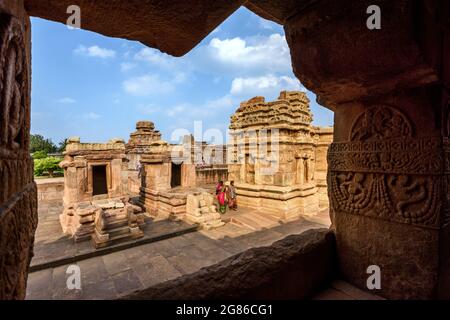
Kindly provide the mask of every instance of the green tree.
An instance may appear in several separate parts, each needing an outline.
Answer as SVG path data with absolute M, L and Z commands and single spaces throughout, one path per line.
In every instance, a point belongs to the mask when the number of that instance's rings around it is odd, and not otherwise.
M 46 139 L 41 135 L 37 134 L 35 135 L 31 135 L 30 140 L 30 152 L 33 153 L 37 151 L 45 151 L 46 153 L 50 153 L 57 152 L 58 150 L 57 146 L 50 140 L 52 139 Z
M 46 151 L 44 150 L 40 150 L 35 152 L 32 154 L 33 159 L 42 159 L 47 157 L 48 155 Z
M 68 139 L 67 138 L 59 142 L 59 144 L 58 151 L 62 153 L 63 152 L 65 151 L 67 143 L 68 143 Z
M 61 158 L 55 157 L 48 157 L 40 159 L 35 159 L 34 162 L 34 174 L 37 176 L 41 176 L 45 174 L 43 173 L 48 173 L 50 177 L 53 177 L 54 172 L 61 170 L 60 166 L 59 168 L 59 163 L 61 162 Z

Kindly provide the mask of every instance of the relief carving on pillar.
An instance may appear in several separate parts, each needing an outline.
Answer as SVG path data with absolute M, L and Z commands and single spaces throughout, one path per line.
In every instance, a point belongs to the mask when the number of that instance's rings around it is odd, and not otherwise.
M 33 177 L 31 161 L 28 153 L 29 137 L 29 79 L 25 40 L 25 31 L 20 21 L 8 15 L 0 13 L 0 181 L 2 181 L 0 188 L 0 203 L 4 202 L 15 193 L 18 192 L 31 182 Z
M 0 28 L 0 119 L 1 123 L 0 128 L 0 140 L 2 145 L 11 150 L 15 150 L 27 148 L 28 142 L 27 117 L 29 110 L 29 89 L 26 50 L 23 27 L 17 19 L 2 14 Z
M 443 189 L 442 173 L 444 164 L 442 138 L 436 137 L 414 137 L 414 129 L 412 124 L 405 115 L 393 107 L 384 105 L 370 108 L 357 117 L 350 130 L 349 141 L 332 143 L 328 152 L 329 174 L 329 192 L 333 209 L 337 212 L 342 211 L 353 214 L 364 215 L 387 220 L 430 227 L 436 227 L 440 226 L 441 197 Z
M 29 95 L 29 68 L 26 41 L 30 41 L 26 35 L 27 29 L 25 25 L 27 23 L 4 13 L 0 13 L 0 249 L 0 299 L 23 299 L 25 295 L 26 283 L 29 264 L 33 255 L 34 232 L 37 226 L 37 195 L 36 186 L 33 180 L 33 167 L 29 153 L 29 108 L 30 104 Z
M 37 216 L 37 196 L 36 184 L 29 184 L 24 190 L 13 197 L 7 207 L 0 208 L 5 211 L 0 212 L 0 246 L 3 252 L 0 256 L 0 300 L 7 299 L 24 299 L 26 291 L 26 282 L 29 265 L 33 256 L 33 250 L 34 236 L 38 221 Z

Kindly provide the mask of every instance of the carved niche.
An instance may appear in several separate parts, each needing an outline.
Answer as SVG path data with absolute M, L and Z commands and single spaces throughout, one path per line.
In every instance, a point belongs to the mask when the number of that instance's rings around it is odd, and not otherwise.
M 328 152 L 328 162 L 329 166 L 328 183 L 331 204 L 336 214 L 340 212 L 361 215 L 403 223 L 414 224 L 435 228 L 440 225 L 441 196 L 442 189 L 443 155 L 442 137 L 415 137 L 412 123 L 402 112 L 390 106 L 383 105 L 373 107 L 368 109 L 358 116 L 351 127 L 348 142 L 336 142 L 331 145 Z

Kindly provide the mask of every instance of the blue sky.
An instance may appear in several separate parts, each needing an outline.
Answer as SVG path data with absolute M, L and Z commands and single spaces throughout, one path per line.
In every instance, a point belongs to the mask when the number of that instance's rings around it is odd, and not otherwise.
M 257 95 L 265 96 L 267 102 L 276 99 L 281 90 L 305 90 L 293 74 L 289 53 L 282 27 L 257 16 L 245 8 L 241 8 L 225 21 L 190 52 L 183 57 L 175 58 L 133 41 L 105 37 L 98 34 L 82 30 L 69 30 L 66 25 L 32 18 L 32 112 L 31 131 L 52 139 L 56 143 L 67 137 L 80 136 L 83 142 L 101 142 L 117 137 L 127 140 L 137 120 L 151 120 L 163 134 L 163 138 L 170 141 L 173 130 L 183 128 L 193 133 L 193 121 L 202 121 L 203 133 L 209 129 L 219 129 L 224 133 L 229 124 L 229 117 L 238 107 L 240 102 Z M 316 103 L 314 94 L 307 92 L 311 102 L 315 125 L 333 125 L 333 113 Z

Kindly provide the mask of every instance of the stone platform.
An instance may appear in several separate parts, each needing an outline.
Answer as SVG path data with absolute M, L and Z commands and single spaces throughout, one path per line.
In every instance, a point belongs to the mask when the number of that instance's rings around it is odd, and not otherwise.
M 319 205 L 319 199 L 317 195 L 318 188 L 311 184 L 307 185 L 281 186 L 256 185 L 243 183 L 236 183 L 237 193 L 240 204 L 246 207 L 258 209 L 263 208 L 266 213 L 276 216 L 282 219 L 286 219 L 297 218 L 301 216 L 312 216 L 320 210 Z
M 214 186 L 208 185 L 195 187 L 184 187 L 180 186 L 166 190 L 155 191 L 141 188 L 141 190 L 145 196 L 141 197 L 139 201 L 141 206 L 146 208 L 150 215 L 156 218 L 161 219 L 183 220 L 189 223 L 198 223 L 201 228 L 209 229 L 219 227 L 223 225 L 220 215 L 217 211 L 216 204 L 216 199 L 214 193 Z

